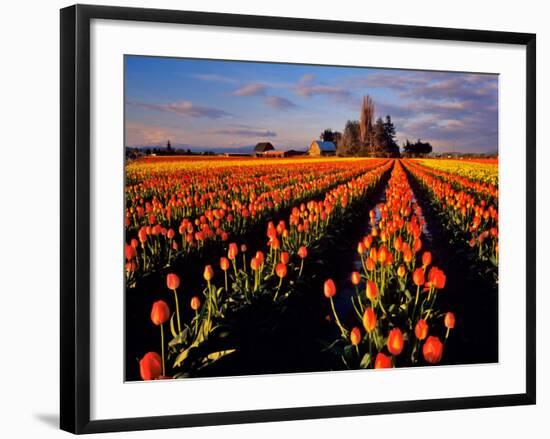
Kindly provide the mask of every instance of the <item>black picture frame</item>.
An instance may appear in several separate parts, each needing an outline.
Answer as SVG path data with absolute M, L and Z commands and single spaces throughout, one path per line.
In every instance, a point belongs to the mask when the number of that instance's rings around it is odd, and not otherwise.
M 275 17 L 101 6 L 76 5 L 62 9 L 60 22 L 61 78 L 61 243 L 61 350 L 60 425 L 62 429 L 74 433 L 89 433 L 293 420 L 352 416 L 535 404 L 536 398 L 536 267 L 535 259 L 536 231 L 535 215 L 536 183 L 535 170 L 536 146 L 536 34 L 473 30 Z M 526 393 L 503 395 L 324 406 L 214 413 L 188 414 L 122 419 L 90 420 L 90 156 L 90 23 L 92 19 L 120 20 L 298 31 L 471 42 L 512 44 L 526 47 L 526 156 L 527 160 L 526 229 Z

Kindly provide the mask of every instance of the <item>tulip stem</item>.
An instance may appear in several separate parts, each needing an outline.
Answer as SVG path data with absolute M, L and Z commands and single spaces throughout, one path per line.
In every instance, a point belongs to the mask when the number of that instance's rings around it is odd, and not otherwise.
M 278 296 L 280 288 L 281 288 L 283 279 L 284 278 L 280 277 L 280 281 L 278 285 L 278 287 L 276 291 L 276 293 L 273 299 L 273 302 L 275 302 Z
M 334 302 L 332 297 L 330 297 L 330 301 L 332 310 L 335 317 L 336 322 L 344 338 L 347 338 L 347 332 L 343 326 L 342 325 L 340 321 L 334 305 Z
M 176 289 L 171 290 L 174 292 L 175 300 L 176 313 L 178 328 L 179 333 L 181 333 L 181 332 L 180 313 L 179 312 L 179 304 L 178 297 Z
M 305 260 L 301 259 L 300 269 L 299 272 L 298 277 L 299 279 L 302 273 L 304 261 Z

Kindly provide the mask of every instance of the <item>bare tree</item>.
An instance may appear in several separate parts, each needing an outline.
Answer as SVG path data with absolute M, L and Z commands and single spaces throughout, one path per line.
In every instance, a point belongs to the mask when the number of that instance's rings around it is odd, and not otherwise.
M 373 144 L 373 134 L 374 136 L 373 127 L 373 121 L 374 117 L 375 109 L 373 101 L 369 95 L 363 97 L 360 116 L 360 139 L 362 144 L 366 149 L 367 151 L 371 149 Z

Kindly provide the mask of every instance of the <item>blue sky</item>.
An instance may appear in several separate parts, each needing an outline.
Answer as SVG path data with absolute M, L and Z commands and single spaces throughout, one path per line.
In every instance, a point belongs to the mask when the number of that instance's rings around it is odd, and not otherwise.
M 431 141 L 435 151 L 492 152 L 498 150 L 498 76 L 494 75 L 284 64 L 125 56 L 126 146 L 165 145 L 168 139 L 174 145 L 229 149 L 269 141 L 279 149 L 304 148 L 326 128 L 342 131 L 347 119 L 358 119 L 362 95 L 368 94 L 373 98 L 378 116 L 390 114 L 395 124 L 399 143 L 407 138 Z

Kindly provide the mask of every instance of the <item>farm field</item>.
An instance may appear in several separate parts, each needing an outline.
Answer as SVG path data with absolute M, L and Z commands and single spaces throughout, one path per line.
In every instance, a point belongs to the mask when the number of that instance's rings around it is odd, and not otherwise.
M 306 157 L 282 158 L 164 156 L 139 158 L 126 163 L 124 268 L 126 283 L 125 302 L 126 380 L 204 377 L 498 362 L 498 161 L 484 160 Z

